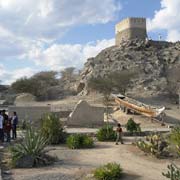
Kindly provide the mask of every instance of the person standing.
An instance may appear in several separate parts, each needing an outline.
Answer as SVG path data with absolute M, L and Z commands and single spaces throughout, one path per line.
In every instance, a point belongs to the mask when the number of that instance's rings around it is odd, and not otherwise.
M 6 135 L 7 137 L 6 142 L 10 142 L 11 138 L 11 134 L 10 136 L 11 132 L 11 119 L 8 119 L 5 124 L 5 129 Z
M 7 114 L 6 115 L 6 110 L 2 110 L 3 122 L 3 130 L 4 138 L 5 136 L 7 140 L 7 135 L 6 131 L 5 127 L 6 129 L 6 123 L 7 123 L 9 118 Z
M 4 122 L 1 110 L 0 113 L 0 142 L 3 143 L 4 141 L 4 131 L 3 126 Z
M 16 130 L 18 122 L 18 117 L 16 112 L 13 112 L 12 121 L 12 139 L 16 139 L 17 137 L 17 131 Z
M 119 141 L 122 143 L 120 144 L 125 144 L 123 143 L 122 134 L 122 130 L 121 125 L 122 124 L 118 123 L 116 131 L 117 138 L 116 139 L 116 144 L 117 146 Z

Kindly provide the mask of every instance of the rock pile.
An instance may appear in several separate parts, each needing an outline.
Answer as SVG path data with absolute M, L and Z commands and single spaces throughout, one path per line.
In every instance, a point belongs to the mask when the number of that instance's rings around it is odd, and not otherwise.
M 128 70 L 137 69 L 140 73 L 139 77 L 133 81 L 133 87 L 130 91 L 135 93 L 150 92 L 151 94 L 155 94 L 160 93 L 166 91 L 167 81 L 167 70 L 180 64 L 180 42 L 172 43 L 168 42 L 156 41 L 149 41 L 147 42 L 140 40 L 135 39 L 130 41 L 123 42 L 120 46 L 113 46 L 103 50 L 94 58 L 89 58 L 85 64 L 81 76 L 80 84 L 82 88 L 81 89 L 81 94 L 87 94 L 88 90 L 88 80 L 91 76 L 96 77 L 100 76 L 103 77 L 107 74 L 114 71 Z

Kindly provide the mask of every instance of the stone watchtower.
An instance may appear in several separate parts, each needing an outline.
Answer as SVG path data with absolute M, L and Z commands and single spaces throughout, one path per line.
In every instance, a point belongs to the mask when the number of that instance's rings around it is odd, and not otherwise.
M 116 45 L 118 45 L 122 42 L 128 40 L 138 38 L 136 39 L 141 39 L 145 40 L 147 36 L 146 25 L 146 19 L 144 18 L 137 18 L 131 17 L 133 18 L 128 18 L 123 20 L 117 24 L 116 24 L 115 28 L 116 40 Z

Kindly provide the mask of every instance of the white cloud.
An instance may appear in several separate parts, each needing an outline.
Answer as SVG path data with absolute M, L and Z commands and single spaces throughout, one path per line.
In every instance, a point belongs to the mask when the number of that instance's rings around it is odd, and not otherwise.
M 116 0 L 104 0 L 102 4 L 102 1 L 88 0 L 24 0 L 0 0 L 0 42 L 1 40 L 0 48 L 0 52 L 1 60 L 12 59 L 21 59 L 31 57 L 30 53 L 31 54 L 36 54 L 41 53 L 43 48 L 43 54 L 40 56 L 48 56 L 48 51 L 52 52 L 57 50 L 57 45 L 59 49 L 64 48 L 68 50 L 67 44 L 64 46 L 55 44 L 46 50 L 44 50 L 45 45 L 47 47 L 51 44 L 66 32 L 66 30 L 72 26 L 80 24 L 87 24 L 106 23 L 114 19 L 117 13 L 121 8 L 120 4 L 116 4 Z M 72 50 L 69 49 L 69 53 L 67 52 L 66 56 L 71 53 Z M 65 61 L 63 64 L 63 58 L 61 59 L 62 65 L 67 63 Z M 78 51 L 77 46 L 72 47 Z M 57 51 L 57 57 L 59 56 L 58 53 L 63 54 Z M 76 55 L 76 59 L 80 56 Z M 55 63 L 50 62 L 50 65 Z M 41 52 L 38 52 L 40 48 Z
M 18 63 L 22 63 L 27 60 L 30 60 L 38 66 L 38 69 L 43 67 L 53 69 L 58 69 L 71 66 L 81 67 L 88 57 L 95 56 L 99 51 L 108 46 L 114 44 L 112 40 L 97 41 L 96 43 L 88 43 L 84 45 L 78 44 L 59 44 L 53 42 L 59 42 L 62 35 L 68 31 L 72 26 L 76 26 L 82 24 L 103 24 L 111 21 L 116 18 L 121 6 L 116 0 L 105 0 L 103 1 L 89 0 L 19 0 L 0 0 L 0 51 L 1 63 L 7 60 L 9 61 L 14 60 Z M 0 78 L 4 83 L 9 83 L 22 76 L 27 75 L 32 75 L 35 71 L 30 68 L 23 68 L 8 72 L 5 67 L 0 66 L 1 73 L 0 74 Z
M 38 65 L 45 66 L 51 69 L 56 70 L 63 69 L 63 68 L 72 66 L 74 67 L 81 68 L 87 59 L 87 58 L 96 56 L 101 50 L 110 46 L 114 45 L 114 39 L 109 39 L 111 40 L 106 40 L 98 41 L 94 43 L 88 43 L 84 45 L 77 44 L 71 45 L 73 44 L 55 44 L 44 50 L 43 49 L 35 48 L 31 51 L 30 52 L 29 57 L 30 55 L 30 58 L 34 59 L 36 64 Z
M 179 11 L 180 5 L 180 0 L 161 0 L 161 9 L 158 11 L 156 11 L 153 19 L 149 19 L 148 22 L 148 29 L 149 31 L 156 30 L 160 29 L 167 30 L 168 36 L 167 35 L 167 40 L 172 41 L 176 41 L 180 40 L 180 15 Z
M 3 84 L 10 84 L 16 80 L 23 77 L 29 77 L 33 75 L 33 74 L 37 72 L 37 71 L 28 67 L 26 68 L 22 68 L 11 71 L 7 70 L 1 63 L 0 65 L 0 80 L 1 80 Z
M 54 39 L 61 35 L 65 29 L 71 26 L 81 24 L 89 24 L 106 23 L 113 20 L 116 17 L 117 13 L 121 8 L 120 4 L 115 1 L 117 0 L 106 0 L 102 1 L 90 0 L 32 0 L 0 0 L 0 21 L 2 26 L 9 30 L 17 36 L 36 38 Z
M 22 55 L 22 59 L 26 59 L 26 58 L 30 59 L 35 62 L 35 64 L 40 67 L 38 69 L 34 69 L 30 67 L 28 67 L 12 70 L 14 71 L 10 71 L 2 64 L 0 64 L 0 81 L 1 79 L 3 84 L 10 84 L 16 80 L 22 77 L 29 77 L 41 70 L 41 67 L 51 70 L 58 70 L 58 71 L 67 67 L 72 67 L 72 66 L 80 69 L 89 57 L 93 57 L 97 55 L 100 51 L 110 46 L 114 45 L 114 39 L 109 39 L 111 40 L 104 40 L 95 42 L 91 42 L 84 45 L 77 44 L 71 45 L 73 44 L 54 44 L 48 48 L 46 50 L 44 47 L 41 42 L 37 43 L 34 43 L 34 46 L 30 47 L 32 48 L 29 52 L 29 54 L 26 54 Z

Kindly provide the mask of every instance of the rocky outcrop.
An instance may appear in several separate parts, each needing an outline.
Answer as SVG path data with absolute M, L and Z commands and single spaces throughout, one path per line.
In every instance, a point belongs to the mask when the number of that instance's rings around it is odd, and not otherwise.
M 114 71 L 129 70 L 136 69 L 140 72 L 138 78 L 133 80 L 133 88 L 130 89 L 131 94 L 132 92 L 142 94 L 142 92 L 148 92 L 152 94 L 160 93 L 166 91 L 167 83 L 167 70 L 180 64 L 180 42 L 173 43 L 158 41 L 146 41 L 136 40 L 127 41 L 122 43 L 118 46 L 113 46 L 103 50 L 96 57 L 88 59 L 84 66 L 84 68 L 81 74 L 81 78 L 80 83 L 83 88 L 82 83 L 84 83 L 84 87 L 80 94 L 87 94 L 88 90 L 88 79 L 93 76 L 94 78 L 99 76 L 103 77 L 107 74 Z

